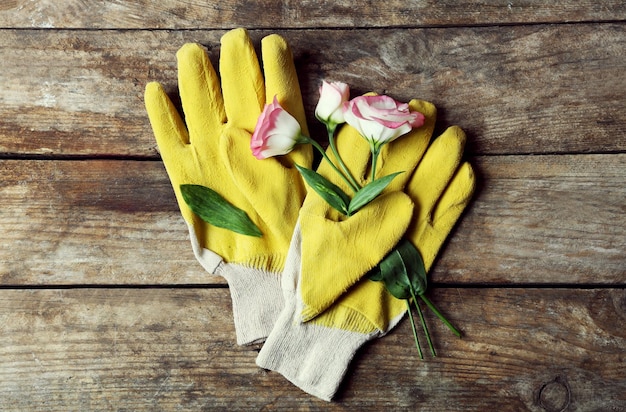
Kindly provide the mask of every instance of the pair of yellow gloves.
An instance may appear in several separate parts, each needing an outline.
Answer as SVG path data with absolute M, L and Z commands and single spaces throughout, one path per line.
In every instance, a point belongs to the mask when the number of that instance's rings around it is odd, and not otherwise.
M 229 284 L 238 344 L 265 342 L 257 358 L 257 365 L 278 372 L 304 390 L 326 401 L 333 397 L 355 352 L 368 340 L 387 334 L 401 319 L 406 311 L 406 303 L 389 295 L 382 282 L 371 281 L 365 276 L 404 236 L 420 251 L 428 271 L 448 234 L 470 200 L 476 182 L 470 165 L 461 161 L 466 136 L 455 126 L 431 142 L 436 112 L 432 103 L 414 100 L 409 105 L 426 116 L 426 124 L 382 149 L 378 162 L 379 176 L 403 170 L 377 199 L 349 218 L 342 217 L 313 191 L 308 191 L 294 164 L 311 168 L 312 156 L 310 145 L 299 145 L 288 155 L 258 161 L 250 151 L 250 138 L 263 107 L 277 96 L 279 103 L 299 121 L 305 134 L 307 129 L 301 94 L 291 52 L 285 40 L 276 34 L 262 39 L 262 70 L 246 30 L 235 29 L 222 37 L 218 77 L 202 46 L 187 43 L 178 51 L 178 81 L 184 121 L 158 82 L 146 85 L 145 103 L 157 143 L 189 231 L 194 255 L 208 272 L 223 276 Z M 231 203 L 246 212 L 263 233 L 262 237 L 247 236 L 209 225 L 191 212 L 181 195 L 180 184 L 195 184 L 210 187 Z M 338 151 L 360 184 L 367 181 L 370 152 L 368 143 L 352 128 L 344 125 L 337 138 Z M 317 171 L 348 192 L 324 160 Z

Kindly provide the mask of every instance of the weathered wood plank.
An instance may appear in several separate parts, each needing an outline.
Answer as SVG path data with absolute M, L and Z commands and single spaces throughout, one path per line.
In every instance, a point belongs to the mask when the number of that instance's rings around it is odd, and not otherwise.
M 0 276 L 2 284 L 116 284 L 211 283 L 216 279 L 207 275 L 194 259 L 189 243 L 187 230 L 179 214 L 173 192 L 162 164 L 155 162 L 75 161 L 69 162 L 47 161 L 0 161 L 1 179 L 0 190 L 3 206 L 0 212 L 0 230 L 3 239 L 0 243 Z
M 522 156 L 484 157 L 473 160 L 480 184 L 475 200 L 450 241 L 432 276 L 435 281 L 506 283 L 605 283 L 626 284 L 626 194 L 624 190 L 626 179 L 626 155 Z
M 178 29 L 201 28 L 228 28 L 234 25 L 253 27 L 306 28 L 315 27 L 354 27 L 450 25 L 591 21 L 626 19 L 626 12 L 623 2 L 618 0 L 582 1 L 571 0 L 556 2 L 544 0 L 502 1 L 440 1 L 426 0 L 412 1 L 392 0 L 386 1 L 383 8 L 376 0 L 363 1 L 353 0 L 334 1 L 330 0 L 310 1 L 227 0 L 202 3 L 177 0 L 151 2 L 146 0 L 129 2 L 109 1 L 87 2 L 80 0 L 67 0 L 60 2 L 52 0 L 36 1 L 6 0 L 0 3 L 0 26 L 15 28 L 157 28 Z
M 625 331 L 622 326 L 626 320 L 626 294 L 625 290 L 531 289 L 438 289 L 431 297 L 464 331 L 464 339 L 457 339 L 428 313 L 427 318 L 440 356 L 420 361 L 414 348 L 410 328 L 406 320 L 388 336 L 365 347 L 356 358 L 335 403 L 327 404 L 300 391 L 277 374 L 258 369 L 254 363 L 258 347 L 236 347 L 227 289 L 74 289 L 66 290 L 0 290 L 0 401 L 4 411 L 131 410 L 325 410 L 512 411 L 593 410 L 614 411 L 626 409 Z
M 472 151 L 477 154 L 610 152 L 626 150 L 626 114 L 623 97 L 626 93 L 623 51 L 626 46 L 624 24 L 574 24 L 570 25 L 372 30 L 312 30 L 283 32 L 293 46 L 308 110 L 311 115 L 317 98 L 317 89 L 322 77 L 350 82 L 356 94 L 370 90 L 387 93 L 402 100 L 418 97 L 432 101 L 438 106 L 441 125 L 459 124 L 470 133 Z M 148 80 L 162 81 L 174 95 L 176 91 L 175 51 L 185 42 L 194 41 L 208 45 L 215 60 L 222 31 L 112 31 L 2 30 L 0 34 L 0 116 L 0 154 L 84 155 L 127 155 L 157 157 L 156 149 L 143 104 L 143 89 Z M 266 32 L 255 32 L 251 34 L 257 42 Z
M 153 284 L 208 283 L 221 281 L 205 274 L 194 259 L 189 246 L 187 230 L 178 212 L 170 184 L 161 162 L 104 160 L 70 161 L 2 160 L 0 164 L 0 197 L 3 203 L 0 218 L 0 285 L 99 284 Z M 623 218 L 626 193 L 626 154 L 604 155 L 492 156 L 472 158 L 479 177 L 480 188 L 468 212 L 452 237 L 432 274 L 433 281 L 440 282 L 513 284 L 526 283 L 591 283 L 624 284 L 626 272 L 626 222 Z

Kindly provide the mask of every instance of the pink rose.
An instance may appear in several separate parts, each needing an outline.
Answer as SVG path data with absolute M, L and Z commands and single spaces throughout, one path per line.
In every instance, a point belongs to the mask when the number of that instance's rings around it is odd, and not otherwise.
M 257 121 L 250 145 L 253 155 L 260 160 L 279 155 L 283 155 L 289 153 L 297 143 L 302 142 L 301 127 L 295 118 L 280 106 L 276 97 L 274 97 L 273 103 L 265 105 L 264 109 Z
M 370 144 L 373 149 L 377 151 L 384 144 L 390 142 L 416 128 L 424 125 L 424 117 L 421 113 L 409 110 L 409 104 L 398 102 L 388 96 L 383 95 L 369 96 L 356 97 L 343 105 L 345 121 L 359 132 Z
M 342 107 L 344 103 L 348 101 L 349 97 L 349 87 L 347 84 L 340 82 L 330 82 L 323 81 L 319 90 L 320 98 L 316 107 L 315 112 L 316 117 L 322 122 L 328 125 L 337 125 L 345 122 Z

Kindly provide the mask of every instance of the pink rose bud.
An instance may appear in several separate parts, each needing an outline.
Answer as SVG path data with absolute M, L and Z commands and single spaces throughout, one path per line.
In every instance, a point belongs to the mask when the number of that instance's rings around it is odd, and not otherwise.
M 370 144 L 372 148 L 377 149 L 384 144 L 390 142 L 407 133 L 414 128 L 422 126 L 425 120 L 423 114 L 414 111 L 410 111 L 408 104 L 398 102 L 388 96 L 381 95 L 379 96 L 359 96 L 344 104 L 343 106 L 345 121 L 359 132 Z
M 272 103 L 265 105 L 264 109 L 257 121 L 250 145 L 253 155 L 260 160 L 279 155 L 283 155 L 291 152 L 296 144 L 301 142 L 301 126 L 295 118 L 279 105 L 276 95 Z
M 319 90 L 320 98 L 316 107 L 315 112 L 316 117 L 322 122 L 328 125 L 337 125 L 345 122 L 342 107 L 344 103 L 348 101 L 349 97 L 349 87 L 347 84 L 340 82 L 331 82 L 323 81 Z

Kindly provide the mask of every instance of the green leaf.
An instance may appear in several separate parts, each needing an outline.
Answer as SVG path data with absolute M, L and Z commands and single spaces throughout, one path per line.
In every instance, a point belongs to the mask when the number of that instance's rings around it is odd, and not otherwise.
M 183 198 L 192 211 L 204 221 L 214 226 L 230 230 L 237 233 L 250 236 L 258 237 L 262 237 L 262 232 L 254 223 L 244 211 L 231 204 L 218 193 L 210 188 L 199 185 L 187 184 L 182 184 L 180 188 Z
M 316 192 L 329 204 L 334 208 L 345 215 L 349 215 L 348 210 L 348 204 L 350 203 L 350 199 L 346 193 L 340 188 L 313 170 L 297 165 L 295 165 L 309 186 Z
M 369 277 L 370 279 L 384 282 L 387 290 L 395 297 L 399 299 L 411 299 L 413 294 L 417 295 L 421 295 L 425 293 L 427 286 L 427 277 L 425 267 L 420 253 L 413 245 L 410 241 L 403 239 L 392 252 L 381 261 L 378 266 L 378 271 L 375 269 L 370 272 Z
M 391 182 L 397 175 L 404 172 L 397 172 L 375 180 L 359 190 L 349 204 L 348 211 L 350 216 L 351 215 L 370 202 L 378 196 Z
M 370 271 L 367 275 L 368 278 L 373 281 L 382 281 L 383 279 L 383 275 L 381 271 L 379 266 L 377 266 L 370 270 Z

